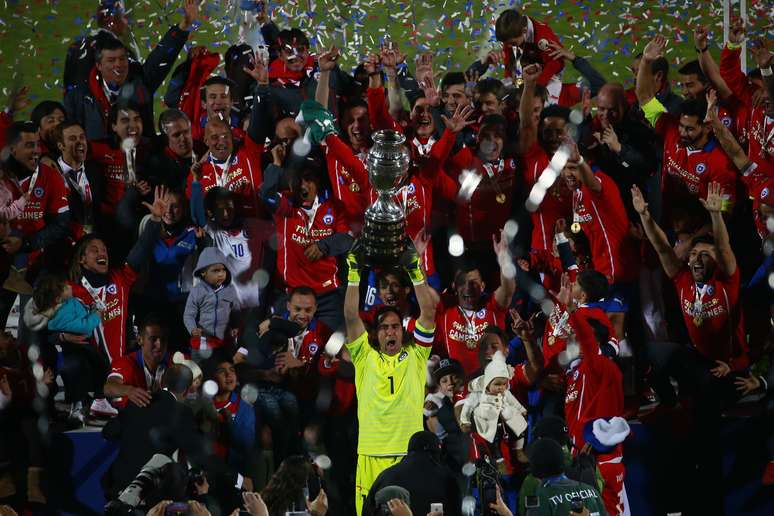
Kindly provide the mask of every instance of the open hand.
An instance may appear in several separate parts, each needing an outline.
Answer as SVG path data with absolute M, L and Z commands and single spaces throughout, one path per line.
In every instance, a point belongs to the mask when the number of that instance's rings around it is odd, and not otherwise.
M 199 8 L 199 0 L 184 0 L 183 5 L 183 10 L 184 12 L 183 19 L 179 25 L 180 29 L 185 31 L 189 30 L 200 17 Z
M 661 35 L 656 35 L 646 46 L 643 52 L 643 58 L 648 61 L 654 61 L 663 55 L 666 44 L 666 38 Z
M 759 378 L 752 374 L 750 374 L 746 377 L 740 377 L 735 380 L 735 384 L 738 391 L 743 395 L 747 395 L 757 390 L 761 387 L 761 382 Z
M 722 199 L 723 191 L 719 182 L 712 182 L 708 184 L 707 199 L 700 199 L 701 204 L 710 212 L 718 212 L 722 211 L 723 197 Z
M 575 53 L 571 50 L 567 48 L 561 46 L 558 42 L 548 41 L 548 45 L 552 50 L 549 51 L 549 55 L 554 59 L 564 59 L 570 61 L 574 61 L 576 57 Z
M 645 201 L 643 196 L 641 192 L 637 186 L 632 186 L 631 190 L 632 200 L 633 206 L 635 210 L 639 215 L 645 215 L 648 211 L 648 205 Z
M 143 205 L 148 209 L 151 215 L 151 219 L 157 222 L 161 221 L 162 216 L 166 212 L 168 204 L 168 189 L 164 186 L 156 186 L 154 194 L 154 198 L 153 205 L 143 201 Z
M 718 365 L 710 370 L 711 374 L 716 377 L 720 378 L 724 377 L 730 373 L 730 366 L 725 362 L 718 360 L 714 362 Z
M 475 120 L 471 118 L 475 111 L 474 107 L 469 104 L 464 106 L 458 105 L 454 113 L 450 118 L 442 114 L 441 117 L 447 129 L 454 133 L 457 133 L 469 125 L 475 122 Z

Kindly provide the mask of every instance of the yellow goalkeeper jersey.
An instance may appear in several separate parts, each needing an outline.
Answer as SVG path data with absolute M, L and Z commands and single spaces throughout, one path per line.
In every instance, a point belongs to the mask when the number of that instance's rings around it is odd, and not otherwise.
M 387 356 L 370 345 L 366 331 L 347 346 L 355 368 L 355 381 L 358 406 L 359 433 L 357 454 L 375 456 L 406 455 L 409 439 L 414 433 L 423 430 L 423 405 L 425 396 L 426 368 L 433 340 L 434 329 L 426 330 L 417 323 L 414 332 L 414 341 L 404 346 L 399 353 L 393 356 Z

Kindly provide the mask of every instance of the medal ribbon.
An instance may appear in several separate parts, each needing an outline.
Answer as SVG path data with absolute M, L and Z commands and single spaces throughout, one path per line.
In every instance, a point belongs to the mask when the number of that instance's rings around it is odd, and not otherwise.
M 420 157 L 424 157 L 429 155 L 432 147 L 436 142 L 435 138 L 432 135 L 425 144 L 422 144 L 416 136 L 412 141 L 412 142 L 416 148 L 418 153 Z

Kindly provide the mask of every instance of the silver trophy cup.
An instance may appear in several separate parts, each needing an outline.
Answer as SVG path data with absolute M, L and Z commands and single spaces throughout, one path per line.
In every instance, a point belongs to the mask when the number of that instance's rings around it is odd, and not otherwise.
M 373 145 L 368 153 L 366 163 L 371 185 L 378 195 L 377 200 L 365 211 L 365 222 L 362 237 L 366 261 L 369 265 L 388 265 L 396 262 L 405 249 L 406 223 L 405 208 L 396 202 L 395 196 L 407 177 L 410 160 L 410 154 L 405 145 L 405 136 L 397 131 L 389 130 L 381 130 L 372 135 Z

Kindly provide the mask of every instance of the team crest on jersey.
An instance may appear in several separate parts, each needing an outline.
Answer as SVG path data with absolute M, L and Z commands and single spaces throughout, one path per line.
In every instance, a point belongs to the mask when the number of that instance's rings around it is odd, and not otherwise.
M 707 288 L 707 295 L 713 295 L 714 291 L 714 287 L 710 285 Z
M 579 372 L 578 369 L 575 369 L 572 376 L 573 376 L 573 380 L 577 380 L 579 376 Z
M 409 194 L 414 194 L 416 189 L 414 184 L 413 183 L 409 183 L 407 190 Z
M 110 284 L 107 288 L 107 292 L 111 294 L 116 294 L 117 292 L 117 286 L 114 284 Z
M 706 170 L 706 164 L 702 162 L 700 163 L 698 163 L 695 168 L 697 174 L 703 174 Z
M 721 119 L 722 124 L 726 127 L 730 128 L 732 123 L 732 119 L 730 117 L 726 116 Z
M 402 351 L 398 358 L 398 362 L 400 362 L 407 358 L 408 357 L 408 353 L 404 350 L 405 351 Z
M 327 213 L 327 214 L 323 216 L 323 221 L 326 225 L 330 225 L 333 223 L 334 217 L 329 213 Z
M 480 310 L 476 313 L 476 317 L 480 318 L 484 318 L 486 315 L 486 310 L 485 308 Z
M 35 188 L 34 188 L 33 192 L 34 196 L 38 198 L 42 198 L 44 194 L 44 188 L 39 186 Z
M 319 346 L 315 343 L 311 343 L 309 346 L 309 350 L 311 354 L 315 354 L 319 348 Z
M 763 200 L 764 200 L 768 197 L 769 193 L 769 191 L 768 187 L 764 187 L 761 191 L 760 195 L 760 199 Z
M 512 169 L 513 169 L 516 167 L 516 163 L 514 159 L 509 159 L 508 162 L 508 167 Z

